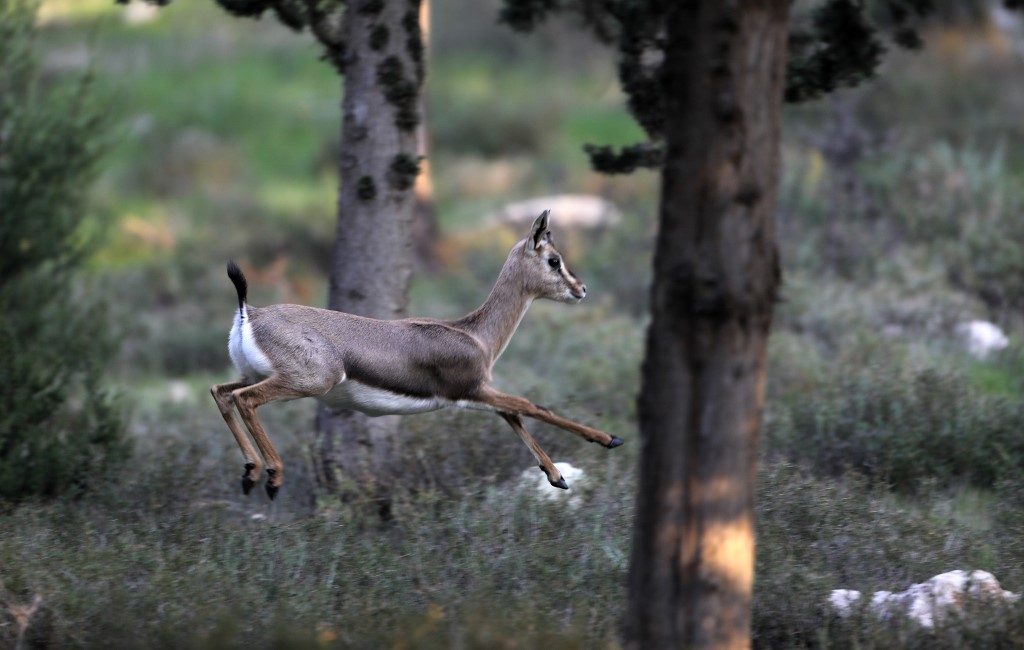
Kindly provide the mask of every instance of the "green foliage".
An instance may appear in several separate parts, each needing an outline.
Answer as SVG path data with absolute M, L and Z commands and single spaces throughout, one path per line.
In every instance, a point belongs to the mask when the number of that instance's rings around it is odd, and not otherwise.
M 500 20 L 518 31 L 531 31 L 546 19 L 548 15 L 559 8 L 558 0 L 518 0 L 504 3 L 499 14 Z
M 26 636 L 36 647 L 357 648 L 532 648 L 554 643 L 572 648 L 617 647 L 631 528 L 633 478 L 615 472 L 604 478 L 579 510 L 535 501 L 502 487 L 466 489 L 454 499 L 429 491 L 397 497 L 394 520 L 387 525 L 353 507 L 338 505 L 296 518 L 258 503 L 214 496 L 223 490 L 210 484 L 208 451 L 176 436 L 174 443 L 158 445 L 162 459 L 145 454 L 138 460 L 150 470 L 118 473 L 108 486 L 83 501 L 23 506 L 0 516 L 0 599 L 24 604 L 43 593 L 44 609 L 31 623 Z M 1003 484 L 991 531 L 968 527 L 937 505 L 943 498 L 935 492 L 920 495 L 917 503 L 896 498 L 884 487 L 851 473 L 840 480 L 823 479 L 784 463 L 767 463 L 760 474 L 758 493 L 758 558 L 753 627 L 755 647 L 903 647 L 926 648 L 1012 647 L 1024 624 L 1021 609 L 969 611 L 969 616 L 932 632 L 902 621 L 880 621 L 864 613 L 839 621 L 824 605 L 830 589 L 899 590 L 952 567 L 992 569 L 1005 585 L 1018 591 L 1024 565 L 1020 482 Z M 174 481 L 183 462 L 202 480 L 186 485 Z M 194 417 L 170 425 L 205 430 L 215 423 Z M 14 625 L 0 626 L 0 643 L 9 644 Z
M 792 31 L 789 44 L 790 56 L 787 67 L 786 101 L 797 102 L 817 98 L 842 86 L 854 86 L 873 76 L 884 51 L 875 30 L 867 21 L 862 3 L 851 0 L 829 0 L 813 12 L 813 29 Z
M 897 591 L 953 568 L 993 570 L 1003 585 L 1020 585 L 1024 549 L 1019 542 L 1019 514 L 1010 526 L 1018 536 L 969 527 L 950 514 L 940 493 L 927 488 L 912 501 L 894 497 L 888 488 L 856 474 L 846 474 L 840 480 L 824 479 L 785 463 L 769 463 L 760 474 L 757 513 L 758 548 L 753 616 L 754 648 L 948 648 L 1017 647 L 1024 632 L 1024 607 L 968 607 L 964 616 L 930 631 L 898 616 L 885 621 L 864 610 L 843 621 L 829 609 L 826 600 L 832 588 L 855 589 L 868 594 L 878 590 Z M 994 523 L 1001 520 L 1001 512 L 986 513 Z
M 233 15 L 240 17 L 245 17 L 259 19 L 265 11 L 269 10 L 272 4 L 270 0 L 217 0 L 217 2 L 224 10 Z
M 126 454 L 121 415 L 101 381 L 103 369 L 116 348 L 102 309 L 76 296 L 74 268 L 80 263 L 84 245 L 79 231 L 85 207 L 85 191 L 93 175 L 103 139 L 103 121 L 91 103 L 88 79 L 69 87 L 50 87 L 42 82 L 33 61 L 33 4 L 19 0 L 5 0 L 0 6 L 0 207 L 0 342 L 0 497 L 48 496 L 81 487 Z
M 301 32 L 308 28 L 320 45 L 324 48 L 323 59 L 329 61 L 339 74 L 344 74 L 345 60 L 345 45 L 337 30 L 330 26 L 332 17 L 338 20 L 345 4 L 344 0 L 214 0 L 218 5 L 228 13 L 237 17 L 260 19 L 265 12 L 272 11 L 281 24 L 296 32 Z M 170 4 L 173 0 L 146 0 L 154 4 L 163 5 Z M 115 0 L 119 3 L 126 3 L 131 0 Z
M 662 71 L 665 47 L 664 22 L 673 3 L 660 0 L 611 0 L 604 2 L 581 0 L 503 0 L 499 20 L 519 31 L 531 31 L 557 12 L 570 12 L 578 15 L 599 40 L 615 44 L 619 57 L 618 74 L 631 113 L 643 127 L 650 141 L 624 150 L 616 155 L 608 147 L 587 145 L 594 170 L 607 174 L 629 173 L 638 168 L 660 166 L 661 156 L 637 155 L 638 151 L 658 151 L 666 120 Z M 802 102 L 819 98 L 839 88 L 856 86 L 873 77 L 885 54 L 882 37 L 886 33 L 900 48 L 917 49 L 923 44 L 919 32 L 921 21 L 937 12 L 944 15 L 958 4 L 928 0 L 882 0 L 876 3 L 857 0 L 824 0 L 814 4 L 808 13 L 794 16 L 789 45 L 785 98 L 789 102 Z M 1016 9 L 1021 4 L 1011 0 L 1005 6 Z M 977 11 L 979 3 L 971 2 L 970 11 Z M 725 22 L 732 20 L 731 14 L 723 13 Z
M 972 147 L 955 147 L 945 140 L 920 147 L 910 144 L 886 163 L 874 166 L 874 172 L 865 164 L 866 189 L 876 198 L 876 208 L 908 242 L 928 246 L 934 256 L 944 265 L 951 284 L 981 299 L 993 314 L 1005 319 L 1017 318 L 1024 308 L 1024 219 L 1019 218 L 1024 206 L 1024 196 L 1017 178 L 1007 169 L 1002 145 L 984 153 Z M 915 179 L 911 187 L 900 180 Z
M 628 173 L 640 167 L 653 168 L 661 163 L 660 147 L 655 143 L 662 138 L 665 123 L 663 91 L 661 85 L 664 45 L 663 25 L 670 3 L 658 1 L 638 2 L 619 0 L 604 3 L 578 2 L 560 3 L 554 0 L 503 0 L 500 19 L 513 28 L 522 31 L 532 30 L 555 11 L 570 11 L 578 13 L 589 28 L 603 41 L 615 43 L 619 54 L 618 75 L 631 113 L 643 128 L 650 142 L 626 148 L 616 155 L 606 146 L 590 146 L 587 150 L 595 170 L 605 173 Z
M 907 491 L 916 487 L 925 479 L 934 479 L 946 486 L 960 481 L 987 488 L 1016 474 L 1024 461 L 1024 440 L 1019 433 L 1024 427 L 1024 403 L 1000 396 L 992 397 L 980 393 L 958 375 L 926 370 L 903 373 L 892 365 L 845 372 L 814 393 L 803 394 L 786 408 L 787 417 L 767 429 L 768 448 L 834 475 L 851 468 Z
M 540 150 L 547 144 L 545 136 L 557 123 L 550 106 L 542 106 L 535 103 L 524 106 L 520 104 L 504 103 L 491 107 L 486 111 L 480 111 L 480 103 L 464 97 L 461 102 L 444 105 L 444 110 L 430 113 L 435 141 L 448 151 L 460 154 L 476 154 L 486 158 L 523 154 Z
M 32 4 L 26 0 L 4 0 L 0 38 L 0 121 L 0 148 L 0 203 L 3 207 L 3 218 L 0 222 L 0 283 L 15 279 L 48 261 L 60 265 L 71 263 L 77 252 L 75 230 L 80 222 L 85 180 L 90 178 L 99 150 L 99 138 L 82 136 L 98 129 L 101 119 L 95 107 L 88 105 L 89 80 L 84 80 L 75 88 L 42 88 L 32 47 Z M 60 106 L 64 110 L 42 110 L 50 103 Z
M 47 611 L 28 630 L 38 646 L 69 648 L 134 648 L 187 647 L 216 648 L 343 647 L 536 647 L 551 639 L 576 648 L 603 647 L 615 638 L 622 607 L 632 490 L 627 480 L 599 484 L 585 508 L 574 512 L 563 504 L 546 504 L 507 489 L 487 489 L 467 483 L 457 500 L 430 491 L 396 494 L 393 521 L 387 525 L 358 507 L 337 504 L 296 518 L 285 510 L 265 509 L 264 502 L 224 497 L 227 480 L 216 480 L 226 458 L 210 459 L 212 431 L 220 435 L 220 423 L 202 418 L 168 420 L 163 413 L 159 430 L 171 440 L 155 441 L 130 471 L 116 472 L 98 493 L 76 502 L 24 506 L 0 515 L 0 600 L 17 603 L 43 593 Z M 0 625 L 0 644 L 7 646 L 13 625 Z M 190 481 L 181 481 L 181 467 L 189 467 Z M 197 441 L 193 428 L 211 434 Z
M 1024 308 L 1024 219 L 1018 217 L 1024 207 L 1024 194 L 1000 144 L 986 149 L 972 144 L 957 147 L 944 137 L 941 124 L 929 127 L 940 131 L 933 136 L 897 139 L 884 150 L 868 147 L 846 168 L 826 166 L 818 191 L 808 193 L 804 185 L 811 173 L 797 161 L 788 169 L 779 198 L 784 213 L 782 243 L 787 271 L 819 277 L 835 277 L 864 287 L 884 282 L 914 285 L 918 293 L 923 282 L 942 283 L 940 290 L 948 296 L 952 287 L 978 299 L 991 317 L 1003 323 L 1018 320 Z
M 606 174 L 629 174 L 641 168 L 659 168 L 663 162 L 664 152 L 662 147 L 649 143 L 640 143 L 623 147 L 617 153 L 612 147 L 606 146 L 585 145 L 584 149 L 590 157 L 592 165 L 595 171 Z

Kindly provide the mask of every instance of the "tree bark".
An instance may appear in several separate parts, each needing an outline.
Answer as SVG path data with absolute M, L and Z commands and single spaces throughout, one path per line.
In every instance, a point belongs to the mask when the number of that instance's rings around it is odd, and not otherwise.
M 336 310 L 385 320 L 406 316 L 412 256 L 411 226 L 414 202 L 413 190 L 418 164 L 416 133 L 419 91 L 423 75 L 423 50 L 419 32 L 419 2 L 406 0 L 384 0 L 380 2 L 351 3 L 344 13 L 342 30 L 345 47 L 345 85 L 342 106 L 342 137 L 339 163 L 341 180 L 338 207 L 338 225 L 331 269 L 328 306 Z M 328 489 L 337 490 L 343 479 L 382 497 L 391 476 L 397 416 L 368 419 L 364 414 L 348 411 L 331 413 L 322 408 L 317 417 L 320 442 L 318 474 Z
M 758 441 L 764 392 L 766 344 L 780 275 L 774 228 L 781 109 L 788 30 L 789 0 L 694 0 L 672 4 L 667 22 L 663 85 L 667 117 L 659 228 L 655 254 L 651 312 L 638 406 L 643 443 L 625 633 L 627 648 L 749 648 L 754 559 L 754 502 Z

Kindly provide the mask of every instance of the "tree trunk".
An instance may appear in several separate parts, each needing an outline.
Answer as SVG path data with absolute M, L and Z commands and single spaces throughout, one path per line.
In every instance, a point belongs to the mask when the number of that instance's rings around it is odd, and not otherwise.
M 386 0 L 352 5 L 344 12 L 343 35 L 346 50 L 340 170 L 341 181 L 338 208 L 338 225 L 330 278 L 328 308 L 380 319 L 400 318 L 406 315 L 412 255 L 411 224 L 414 204 L 413 191 L 418 165 L 416 138 L 418 97 L 423 75 L 423 50 L 419 32 L 418 1 Z M 322 408 L 318 415 L 320 476 L 328 489 L 338 490 L 342 478 L 381 497 L 391 477 L 397 417 L 372 418 L 350 411 L 331 413 Z
M 643 444 L 625 634 L 628 648 L 749 648 L 754 559 L 754 498 L 759 433 L 764 390 L 766 345 L 779 278 L 774 223 L 789 0 L 695 1 L 672 3 L 667 22 L 664 77 L 666 157 L 663 168 L 659 232 L 655 255 L 650 324 L 638 406 Z

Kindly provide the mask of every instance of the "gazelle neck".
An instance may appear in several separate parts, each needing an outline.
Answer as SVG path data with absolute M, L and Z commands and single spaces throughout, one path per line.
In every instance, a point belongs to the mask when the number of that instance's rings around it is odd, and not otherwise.
M 510 255 L 487 299 L 479 308 L 457 321 L 458 326 L 472 334 L 483 343 L 490 354 L 491 364 L 498 359 L 509 342 L 533 301 L 534 296 L 525 291 L 516 280 L 516 275 Z

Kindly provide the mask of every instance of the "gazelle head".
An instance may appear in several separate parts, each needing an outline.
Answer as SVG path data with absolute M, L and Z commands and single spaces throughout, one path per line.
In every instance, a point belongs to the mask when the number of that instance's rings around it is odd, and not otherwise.
M 545 298 L 573 304 L 580 302 L 586 295 L 587 291 L 585 284 L 568 269 L 562 256 L 552 243 L 549 227 L 549 211 L 545 210 L 533 223 L 529 236 L 522 242 L 521 257 L 519 261 L 520 273 L 527 291 L 537 298 Z

